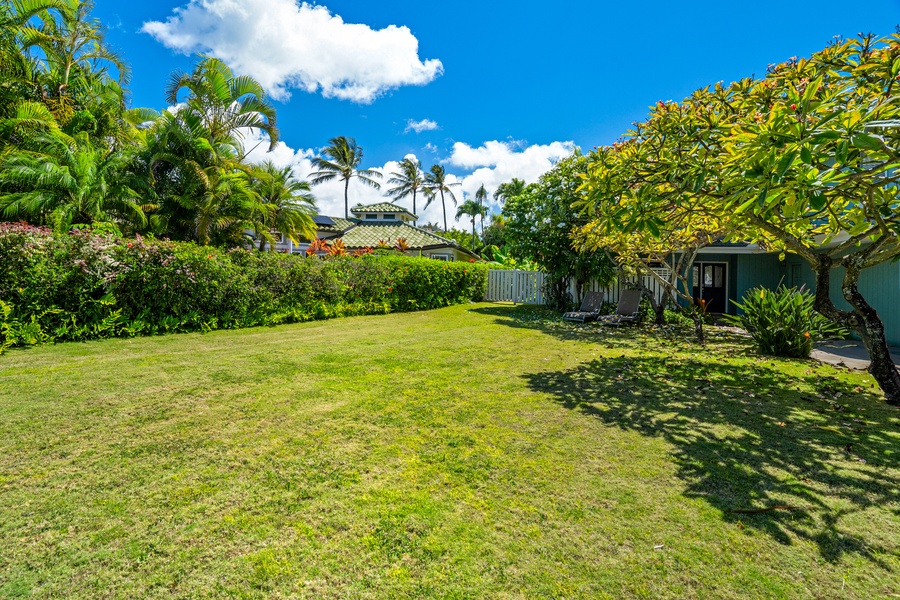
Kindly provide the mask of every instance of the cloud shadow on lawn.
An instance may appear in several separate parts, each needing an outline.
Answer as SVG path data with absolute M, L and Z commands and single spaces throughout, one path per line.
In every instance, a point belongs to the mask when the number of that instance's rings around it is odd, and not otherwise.
M 644 329 L 573 325 L 557 322 L 552 313 L 531 307 L 500 307 L 477 308 L 474 312 L 496 316 L 496 324 L 537 330 L 565 341 L 595 342 L 602 349 L 648 349 L 647 356 L 631 354 L 594 360 L 565 371 L 523 374 L 531 390 L 548 394 L 567 409 L 576 410 L 615 427 L 665 439 L 676 449 L 672 454 L 677 476 L 685 483 L 685 496 L 701 499 L 720 511 L 722 520 L 762 531 L 784 545 L 796 538 L 814 543 L 823 559 L 834 563 L 847 554 L 856 554 L 890 571 L 892 567 L 880 556 L 900 557 L 900 548 L 881 527 L 900 515 L 896 506 L 900 484 L 900 416 L 875 393 L 829 375 L 832 371 L 811 361 L 790 361 L 753 355 L 748 340 L 714 333 L 707 353 L 693 352 L 694 343 Z M 855 513 L 878 507 L 882 511 L 858 517 L 855 525 L 846 525 Z M 776 506 L 791 506 L 794 510 L 777 509 L 759 513 L 733 512 L 764 509 Z M 799 377 L 788 374 L 778 364 L 790 364 Z

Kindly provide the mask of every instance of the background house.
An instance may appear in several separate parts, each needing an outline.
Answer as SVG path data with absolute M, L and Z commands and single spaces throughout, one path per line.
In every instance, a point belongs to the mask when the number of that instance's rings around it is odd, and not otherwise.
M 317 228 L 317 238 L 331 241 L 341 239 L 348 251 L 377 247 L 381 241 L 393 247 L 399 239 L 404 239 L 408 248 L 404 254 L 448 261 L 460 261 L 481 260 L 478 255 L 462 247 L 455 242 L 413 225 L 418 217 L 402 207 L 388 201 L 369 205 L 356 205 L 349 210 L 354 216 L 349 219 L 319 215 L 313 218 Z M 296 244 L 277 233 L 275 251 L 305 254 L 309 244 L 305 243 Z

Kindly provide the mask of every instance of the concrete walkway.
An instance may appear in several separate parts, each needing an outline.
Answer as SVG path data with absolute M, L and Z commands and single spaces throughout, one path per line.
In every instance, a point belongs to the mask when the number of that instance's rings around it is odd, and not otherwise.
M 868 353 L 860 341 L 852 340 L 838 340 L 819 343 L 812 352 L 810 357 L 822 362 L 858 370 L 864 370 L 868 368 L 870 362 Z M 894 364 L 900 369 L 900 348 L 892 347 L 890 349 Z

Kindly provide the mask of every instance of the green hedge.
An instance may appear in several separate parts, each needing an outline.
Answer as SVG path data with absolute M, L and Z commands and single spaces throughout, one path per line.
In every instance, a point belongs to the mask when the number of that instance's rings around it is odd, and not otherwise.
M 142 239 L 124 240 L 80 230 L 59 237 L 46 229 L 22 224 L 0 223 L 0 347 L 55 341 L 67 341 L 278 324 L 344 316 L 428 309 L 483 299 L 488 267 L 474 263 L 453 263 L 403 256 L 371 256 L 324 259 L 244 250 L 227 251 L 185 243 Z

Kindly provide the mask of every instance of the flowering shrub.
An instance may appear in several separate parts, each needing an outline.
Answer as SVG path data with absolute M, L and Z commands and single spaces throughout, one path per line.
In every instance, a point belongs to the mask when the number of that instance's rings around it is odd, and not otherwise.
M 358 257 L 338 256 L 323 260 L 292 255 L 241 250 L 226 251 L 187 243 L 143 239 L 125 240 L 81 230 L 58 237 L 46 229 L 20 224 L 1 223 L 0 232 L 0 347 L 34 343 L 268 325 L 344 316 L 427 309 L 482 299 L 488 273 L 485 265 L 443 262 L 420 258 L 366 254 Z
M 741 303 L 733 302 L 744 314 L 736 316 L 724 316 L 728 321 L 747 330 L 753 338 L 759 351 L 764 354 L 800 358 L 808 358 L 815 343 L 824 339 L 844 338 L 847 332 L 813 309 L 814 296 L 802 289 L 779 286 L 775 291 L 760 287 L 749 290 Z

